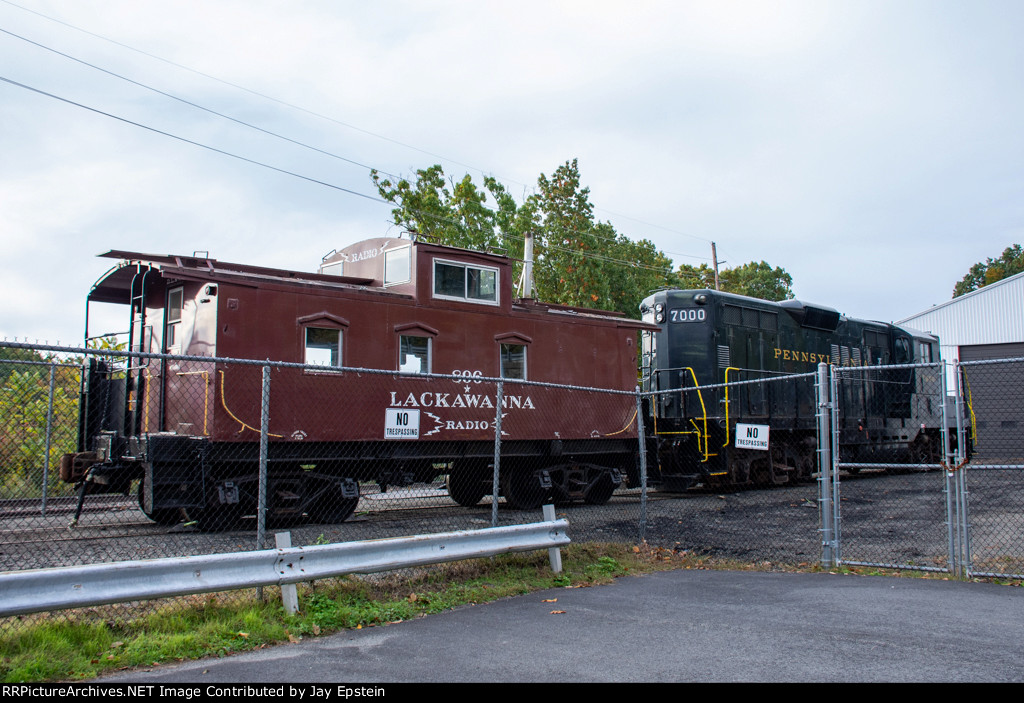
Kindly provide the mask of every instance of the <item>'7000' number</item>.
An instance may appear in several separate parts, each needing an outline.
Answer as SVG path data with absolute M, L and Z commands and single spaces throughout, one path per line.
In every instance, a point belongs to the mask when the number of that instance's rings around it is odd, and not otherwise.
M 669 311 L 670 317 L 670 322 L 676 323 L 703 322 L 706 318 L 706 310 L 701 308 L 687 308 L 683 309 L 673 309 Z

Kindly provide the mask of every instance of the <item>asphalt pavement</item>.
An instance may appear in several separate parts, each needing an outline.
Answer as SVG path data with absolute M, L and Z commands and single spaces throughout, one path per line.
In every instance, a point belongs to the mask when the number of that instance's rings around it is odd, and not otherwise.
M 454 610 L 388 626 L 352 630 L 240 655 L 122 673 L 102 680 L 138 683 L 285 683 L 348 684 L 438 682 L 1024 682 L 1024 588 L 982 583 L 847 575 L 680 570 L 618 579 L 612 584 L 587 588 L 556 589 Z

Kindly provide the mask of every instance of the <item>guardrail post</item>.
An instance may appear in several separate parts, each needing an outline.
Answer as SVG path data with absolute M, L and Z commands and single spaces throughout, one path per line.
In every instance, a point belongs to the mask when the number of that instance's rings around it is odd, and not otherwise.
M 298 611 L 298 604 L 297 589 L 295 584 L 281 584 L 281 590 L 282 602 L 286 613 L 289 615 L 295 615 Z M 275 533 L 275 544 L 278 549 L 287 549 L 291 547 L 291 539 L 290 532 Z
M 498 519 L 498 508 L 499 484 L 501 437 L 502 417 L 503 382 L 499 380 L 497 384 L 496 399 L 496 410 L 494 444 L 493 459 L 492 492 L 491 526 L 496 528 Z
M 548 548 L 549 560 L 553 573 L 562 573 L 562 567 L 561 556 L 559 547 Z M 544 521 L 549 522 L 554 522 L 556 518 L 554 505 L 549 503 L 542 506 L 542 510 Z

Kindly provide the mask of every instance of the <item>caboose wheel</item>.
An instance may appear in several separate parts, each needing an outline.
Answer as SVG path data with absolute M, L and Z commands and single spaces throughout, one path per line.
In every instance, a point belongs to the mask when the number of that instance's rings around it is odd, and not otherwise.
M 218 504 L 201 508 L 193 508 L 184 510 L 187 521 L 194 522 L 201 531 L 222 532 L 241 528 L 243 514 L 241 507 L 237 504 L 222 504 Z
M 599 477 L 587 491 L 584 496 L 584 501 L 589 504 L 600 505 L 607 503 L 612 496 L 617 486 L 608 473 L 602 473 Z
M 449 474 L 447 480 L 447 488 L 450 498 L 463 507 L 475 507 L 488 492 L 480 476 L 473 474 L 460 474 L 454 475 Z
M 340 487 L 334 486 L 327 490 L 318 498 L 309 511 L 310 516 L 314 522 L 325 524 L 335 524 L 343 522 L 350 517 L 357 507 L 359 500 L 357 483 L 353 480 L 351 484 L 355 486 L 356 495 L 352 497 L 345 497 Z
M 502 492 L 509 508 L 524 510 L 536 509 L 542 505 L 548 497 L 551 489 L 543 489 L 537 476 L 530 472 L 514 471 L 502 477 Z
M 181 521 L 182 513 L 180 508 L 164 508 L 147 511 L 145 507 L 144 500 L 145 489 L 144 484 L 145 479 L 141 478 L 138 483 L 137 494 L 138 504 L 141 512 L 149 519 L 158 524 L 167 526 L 174 525 Z

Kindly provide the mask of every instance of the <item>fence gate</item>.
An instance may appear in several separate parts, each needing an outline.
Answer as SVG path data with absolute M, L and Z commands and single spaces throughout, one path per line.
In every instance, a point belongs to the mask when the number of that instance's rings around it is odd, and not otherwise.
M 1021 435 L 1024 425 L 1024 358 L 962 361 L 956 367 L 956 379 L 962 391 L 964 410 L 962 417 L 963 434 L 970 437 L 969 460 L 957 474 L 967 526 L 965 574 L 969 576 L 1024 578 L 1024 440 Z M 969 446 L 965 440 L 959 446 Z
M 963 478 L 955 470 L 958 465 L 956 447 L 958 408 L 952 397 L 947 398 L 944 365 L 938 363 L 894 366 L 831 366 L 830 381 L 833 483 L 831 495 L 834 544 L 833 563 L 926 571 L 962 572 L 965 550 L 965 495 L 958 487 Z

